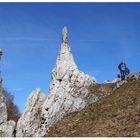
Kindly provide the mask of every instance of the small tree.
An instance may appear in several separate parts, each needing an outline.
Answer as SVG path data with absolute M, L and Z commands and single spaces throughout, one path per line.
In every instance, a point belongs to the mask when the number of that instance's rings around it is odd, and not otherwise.
M 19 118 L 21 115 L 21 114 L 17 106 L 14 102 L 14 97 L 10 92 L 5 89 L 2 90 L 3 95 L 3 99 L 6 104 L 7 108 L 8 120 L 15 120 L 13 121 L 17 122 Z

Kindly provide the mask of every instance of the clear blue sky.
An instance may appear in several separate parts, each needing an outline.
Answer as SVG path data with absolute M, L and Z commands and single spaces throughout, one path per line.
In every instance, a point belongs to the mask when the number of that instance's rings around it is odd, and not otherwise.
M 9 90 L 15 97 L 15 102 L 19 107 L 21 112 L 23 111 L 26 99 L 32 90 L 38 87 L 47 95 L 50 81 L 52 68 L 55 64 L 56 59 L 61 43 L 61 31 L 64 25 L 68 26 L 69 34 L 69 44 L 72 50 L 72 52 L 79 69 L 90 75 L 95 76 L 98 82 L 102 82 L 105 80 L 114 80 L 119 72 L 117 68 L 120 61 L 124 59 L 132 72 L 140 71 L 139 59 L 140 61 L 140 3 L 0 3 L 0 46 L 3 50 L 2 64 L 3 86 Z

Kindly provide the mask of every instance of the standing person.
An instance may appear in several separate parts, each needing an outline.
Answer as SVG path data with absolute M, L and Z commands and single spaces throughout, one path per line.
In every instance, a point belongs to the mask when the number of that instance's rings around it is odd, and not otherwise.
M 118 66 L 119 71 L 120 69 L 121 79 L 124 80 L 125 80 L 125 77 L 126 65 L 123 60 Z

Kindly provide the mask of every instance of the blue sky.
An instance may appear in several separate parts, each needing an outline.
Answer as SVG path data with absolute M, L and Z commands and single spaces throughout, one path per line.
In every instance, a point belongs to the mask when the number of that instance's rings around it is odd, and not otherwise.
M 19 107 L 21 112 L 23 111 L 26 100 L 32 90 L 38 87 L 47 95 L 50 81 L 52 68 L 54 67 L 57 55 L 61 45 L 61 29 L 66 25 L 69 31 L 69 46 L 71 47 L 74 58 L 80 70 L 95 77 L 99 83 L 105 80 L 114 80 L 119 72 L 117 67 L 122 58 L 126 63 L 132 72 L 140 71 L 140 66 L 138 63 L 140 59 L 140 3 L 0 3 L 0 46 L 3 50 L 3 54 L 1 66 L 3 81 L 3 86 L 9 90 L 15 97 L 15 102 Z

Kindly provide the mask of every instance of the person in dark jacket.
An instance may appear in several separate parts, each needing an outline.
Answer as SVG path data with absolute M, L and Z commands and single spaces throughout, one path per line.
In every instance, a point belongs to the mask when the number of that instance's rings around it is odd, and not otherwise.
M 126 68 L 127 68 L 125 62 L 123 60 L 118 66 L 119 71 L 120 69 L 121 79 L 124 80 L 125 80 L 125 76 Z

